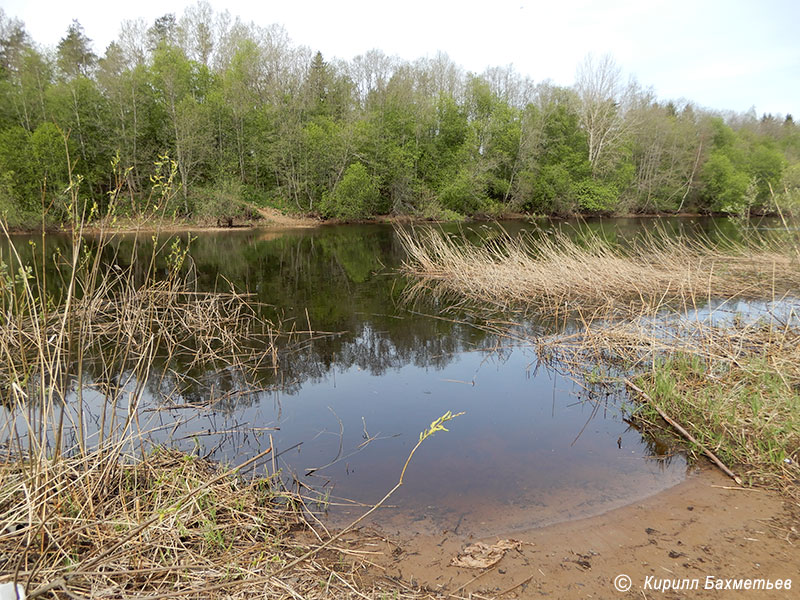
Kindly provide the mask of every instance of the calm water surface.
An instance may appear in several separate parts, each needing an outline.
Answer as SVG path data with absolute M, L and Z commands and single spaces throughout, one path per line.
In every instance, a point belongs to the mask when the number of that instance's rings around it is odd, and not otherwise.
M 421 430 L 447 410 L 466 413 L 449 424 L 450 431 L 428 439 L 414 457 L 402 487 L 375 520 L 389 530 L 420 531 L 453 530 L 485 536 L 598 513 L 643 498 L 684 480 L 686 459 L 644 438 L 623 419 L 619 398 L 602 394 L 591 396 L 566 377 L 538 365 L 535 351 L 489 334 L 471 324 L 467 315 L 446 311 L 433 300 L 422 300 L 411 306 L 401 302 L 406 280 L 397 272 L 404 254 L 390 225 L 353 225 L 289 231 L 253 230 L 200 234 L 190 244 L 200 289 L 213 289 L 224 278 L 269 305 L 268 316 L 288 327 L 329 332 L 284 355 L 279 369 L 257 373 L 261 392 L 235 395 L 210 407 L 204 406 L 212 396 L 237 391 L 238 379 L 229 371 L 191 373 L 194 381 L 175 390 L 168 379 L 149 384 L 147 401 L 140 415 L 140 426 L 155 443 L 164 443 L 236 464 L 275 444 L 283 481 L 312 487 L 328 499 L 327 517 L 334 526 L 353 519 L 364 509 L 353 503 L 374 504 L 393 486 Z M 609 237 L 627 237 L 654 226 L 656 221 L 627 219 L 590 222 L 579 226 L 602 230 Z M 715 232 L 719 226 L 707 220 L 661 219 L 658 226 Z M 495 226 L 471 225 L 463 228 L 470 237 L 495 235 Z M 517 222 L 503 224 L 511 234 L 532 225 Z M 121 257 L 133 240 L 123 238 Z M 547 333 L 546 328 L 532 321 L 529 326 Z

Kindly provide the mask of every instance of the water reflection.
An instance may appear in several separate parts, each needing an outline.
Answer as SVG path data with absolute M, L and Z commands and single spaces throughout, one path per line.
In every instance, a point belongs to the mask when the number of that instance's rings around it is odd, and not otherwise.
M 266 364 L 248 377 L 257 390 L 247 387 L 241 373 L 225 367 L 202 369 L 176 364 L 167 369 L 164 357 L 155 357 L 136 425 L 154 443 L 166 443 L 228 462 L 242 462 L 274 443 L 281 454 L 277 461 L 286 482 L 312 487 L 328 497 L 328 518 L 341 524 L 359 511 L 339 498 L 368 504 L 377 501 L 394 483 L 422 428 L 447 410 L 467 412 L 444 433 L 427 440 L 414 459 L 403 487 L 391 501 L 398 507 L 381 512 L 383 526 L 424 530 L 438 528 L 485 534 L 538 525 L 599 512 L 653 493 L 683 479 L 686 460 L 641 434 L 625 422 L 616 396 L 590 394 L 556 372 L 534 368 L 538 359 L 531 349 L 519 347 L 429 298 L 410 308 L 401 302 L 405 281 L 397 272 L 404 255 L 391 226 L 363 225 L 280 232 L 251 230 L 196 235 L 190 245 L 198 290 L 224 289 L 227 281 L 255 295 L 268 319 L 298 333 L 279 347 L 279 368 Z M 579 226 L 621 243 L 652 227 L 730 237 L 737 234 L 708 219 L 594 220 Z M 115 252 L 109 249 L 106 262 L 124 261 L 136 244 L 140 256 L 150 255 L 150 237 L 121 237 Z M 498 235 L 496 226 L 476 225 L 462 230 L 470 238 Z M 89 359 L 85 369 L 86 383 L 121 384 L 100 381 L 102 370 Z M 104 398 L 98 385 L 84 399 L 98 412 Z M 70 247 L 62 237 L 50 236 L 48 253 L 57 247 L 67 256 Z M 533 227 L 528 222 L 504 223 L 509 235 Z M 525 322 L 528 331 L 548 331 L 546 319 Z

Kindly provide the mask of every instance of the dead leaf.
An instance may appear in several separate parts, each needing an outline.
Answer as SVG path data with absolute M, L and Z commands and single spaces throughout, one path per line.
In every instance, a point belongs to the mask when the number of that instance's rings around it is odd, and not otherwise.
M 509 539 L 503 539 L 490 546 L 484 543 L 480 542 L 469 545 L 461 552 L 451 560 L 451 566 L 470 568 L 487 568 L 493 566 L 502 559 L 507 550 L 515 549 L 519 549 L 521 545 L 520 541 Z

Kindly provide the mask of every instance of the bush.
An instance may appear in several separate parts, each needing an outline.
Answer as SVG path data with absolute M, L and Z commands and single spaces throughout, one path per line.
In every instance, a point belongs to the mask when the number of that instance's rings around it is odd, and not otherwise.
M 445 222 L 460 222 L 465 220 L 465 217 L 461 214 L 449 209 L 443 208 L 440 203 L 438 198 L 433 193 L 428 190 L 424 190 L 417 200 L 414 213 L 417 217 L 430 221 Z
M 439 194 L 441 205 L 446 209 L 466 215 L 472 215 L 485 211 L 487 207 L 487 198 L 485 192 L 485 185 L 480 179 L 473 177 L 463 169 L 447 184 L 443 187 Z
M 527 182 L 530 189 L 530 196 L 523 206 L 526 210 L 548 214 L 554 213 L 559 214 L 567 214 L 573 212 L 572 181 L 570 173 L 562 164 L 543 165 L 537 173 L 528 175 Z
M 320 204 L 320 211 L 325 218 L 338 218 L 352 220 L 366 218 L 373 215 L 380 201 L 380 193 L 377 185 L 362 163 L 353 163 L 347 169 L 341 180 L 331 193 L 325 193 Z
M 593 179 L 585 179 L 575 185 L 575 196 L 581 211 L 593 213 L 608 213 L 613 212 L 617 205 L 619 196 L 616 187 L 607 183 Z
M 722 152 L 714 150 L 703 168 L 702 177 L 705 184 L 705 195 L 711 202 L 711 208 L 715 211 L 729 213 L 738 213 L 743 211 L 747 204 L 746 194 L 750 183 L 750 178 L 747 173 L 736 167 L 730 159 Z
M 216 186 L 207 188 L 197 186 L 193 188 L 191 197 L 195 215 L 203 219 L 216 220 L 218 226 L 225 226 L 232 227 L 236 219 L 249 219 L 255 216 L 253 211 L 247 204 L 242 201 L 242 193 L 241 184 L 233 181 L 224 181 Z

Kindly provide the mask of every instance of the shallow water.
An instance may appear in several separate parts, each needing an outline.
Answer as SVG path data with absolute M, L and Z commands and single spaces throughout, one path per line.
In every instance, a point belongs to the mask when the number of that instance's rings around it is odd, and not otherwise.
M 285 327 L 331 332 L 283 355 L 279 370 L 264 368 L 257 374 L 262 391 L 233 396 L 210 407 L 203 406 L 213 394 L 236 392 L 240 383 L 231 372 L 193 372 L 194 383 L 183 383 L 176 392 L 169 379 L 149 385 L 138 425 L 154 443 L 163 443 L 232 463 L 240 463 L 275 443 L 283 481 L 310 486 L 325 498 L 324 513 L 332 524 L 345 524 L 364 510 L 355 503 L 373 504 L 394 486 L 408 454 L 426 425 L 447 411 L 466 413 L 423 444 L 411 463 L 402 487 L 375 520 L 386 528 L 407 531 L 453 530 L 485 536 L 599 513 L 655 493 L 684 480 L 686 459 L 642 436 L 623 420 L 619 397 L 588 392 L 552 370 L 538 368 L 535 352 L 474 326 L 466 315 L 446 311 L 432 299 L 409 306 L 401 301 L 406 281 L 397 270 L 404 256 L 391 226 L 359 225 L 288 231 L 254 230 L 200 234 L 191 244 L 199 289 L 214 289 L 223 277 L 270 306 L 267 315 Z M 578 227 L 598 230 L 611 239 L 628 237 L 653 226 L 713 232 L 719 227 L 709 220 L 598 220 Z M 494 225 L 474 225 L 463 230 L 472 237 L 496 235 Z M 511 235 L 532 225 L 516 222 L 503 224 Z M 170 403 L 189 408 L 165 409 L 163 392 L 167 391 Z M 133 240 L 124 239 L 119 256 L 125 256 Z M 543 324 L 530 321 L 528 328 L 548 332 Z M 87 403 L 98 405 L 100 397 L 88 392 Z

